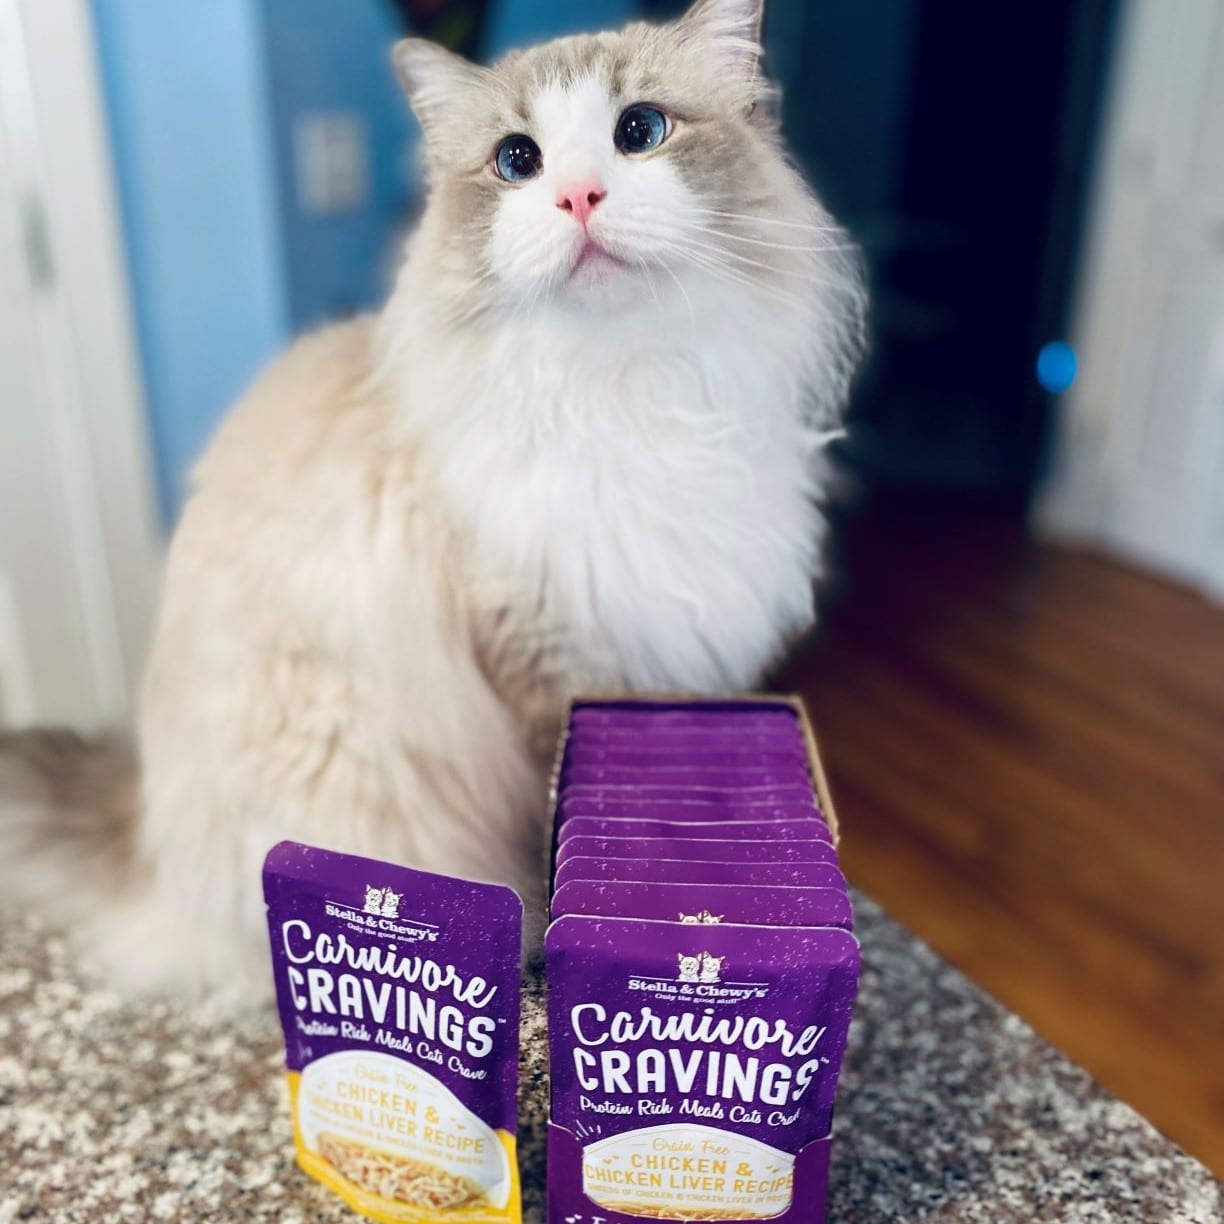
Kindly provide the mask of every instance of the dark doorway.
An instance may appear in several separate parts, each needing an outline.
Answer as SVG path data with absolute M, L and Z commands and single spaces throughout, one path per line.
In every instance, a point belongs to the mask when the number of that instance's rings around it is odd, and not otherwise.
M 872 355 L 856 395 L 843 457 L 868 485 L 958 493 L 1023 505 L 1039 471 L 1050 422 L 1051 397 L 1035 380 L 1036 356 L 1044 343 L 1065 337 L 1074 273 L 1118 6 L 1117 0 L 1037 0 L 1022 6 L 948 4 L 934 0 L 768 0 L 766 23 L 769 71 L 782 86 L 784 127 L 791 146 L 835 212 L 866 250 L 873 284 Z M 683 6 L 655 4 L 660 15 Z

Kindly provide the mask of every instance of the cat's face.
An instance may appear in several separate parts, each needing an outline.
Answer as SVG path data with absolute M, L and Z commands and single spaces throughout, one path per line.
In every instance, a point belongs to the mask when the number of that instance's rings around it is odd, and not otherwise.
M 812 226 L 785 219 L 810 201 L 780 153 L 772 127 L 757 104 L 763 87 L 758 69 L 760 0 L 702 0 L 683 19 L 663 26 L 635 24 L 618 33 L 565 39 L 508 57 L 491 69 L 479 69 L 430 44 L 410 39 L 397 49 L 397 61 L 425 131 L 432 199 L 425 224 L 439 264 L 466 293 L 465 310 L 531 310 L 558 301 L 606 310 L 651 300 L 680 281 L 691 287 L 703 278 L 726 285 L 770 285 L 793 275 Z

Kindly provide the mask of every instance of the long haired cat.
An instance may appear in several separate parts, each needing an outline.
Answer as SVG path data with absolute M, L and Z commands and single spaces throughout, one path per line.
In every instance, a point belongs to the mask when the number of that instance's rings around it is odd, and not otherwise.
M 702 0 L 677 22 L 549 43 L 482 69 L 417 39 L 400 43 L 395 58 L 425 135 L 430 201 L 383 314 L 302 339 L 263 376 L 233 412 L 202 461 L 172 549 L 139 722 L 139 771 L 115 749 L 46 733 L 10 737 L 0 753 L 0 876 L 8 896 L 58 912 L 97 968 L 126 989 L 239 1001 L 267 981 L 259 864 L 271 844 L 284 837 L 517 886 L 533 905 L 541 886 L 546 755 L 567 693 L 603 689 L 726 691 L 750 686 L 809 623 L 822 539 L 820 441 L 836 425 L 862 343 L 862 291 L 844 239 L 783 154 L 760 71 L 759 0 Z

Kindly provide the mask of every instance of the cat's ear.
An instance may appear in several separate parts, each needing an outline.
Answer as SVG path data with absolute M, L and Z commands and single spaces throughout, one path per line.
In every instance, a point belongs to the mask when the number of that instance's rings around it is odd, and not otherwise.
M 764 0 L 697 0 L 679 21 L 687 32 L 707 42 L 712 53 L 717 55 L 728 70 L 746 81 L 754 81 L 758 76 L 762 51 L 761 34 Z
M 397 43 L 393 52 L 394 63 L 413 109 L 428 139 L 447 124 L 468 111 L 473 94 L 487 87 L 489 74 L 486 70 L 431 41 L 417 38 L 406 38 Z

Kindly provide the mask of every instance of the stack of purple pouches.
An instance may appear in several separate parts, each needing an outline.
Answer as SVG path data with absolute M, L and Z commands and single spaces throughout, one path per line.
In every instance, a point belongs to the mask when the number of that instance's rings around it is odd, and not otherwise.
M 548 959 L 553 1090 L 549 1191 L 550 1220 L 596 1206 L 612 1221 L 673 1211 L 689 1217 L 822 1219 L 833 1103 L 860 966 L 851 905 L 809 758 L 810 738 L 798 703 L 754 699 L 739 701 L 582 701 L 573 706 L 555 783 L 553 866 Z M 762 1024 L 781 1036 L 776 1047 L 728 1044 L 717 1049 L 685 1046 L 668 1051 L 650 1037 L 648 1015 L 673 1016 L 673 1031 L 700 1032 L 702 1023 L 721 1022 L 724 1035 Z M 642 1151 L 712 1151 L 726 1142 L 745 1178 L 706 1172 L 698 1182 Z M 609 1016 L 607 1033 L 591 1018 Z
M 552 919 L 571 912 L 675 919 L 676 905 L 696 885 L 708 911 L 710 901 L 729 895 L 710 889 L 750 885 L 754 908 L 751 917 L 723 914 L 723 921 L 761 921 L 772 901 L 788 919 L 803 915 L 807 925 L 852 928 L 852 914 L 832 832 L 820 806 L 808 761 L 808 747 L 796 708 L 787 702 L 575 703 L 556 782 Z M 775 888 L 803 889 L 805 894 L 770 892 Z

